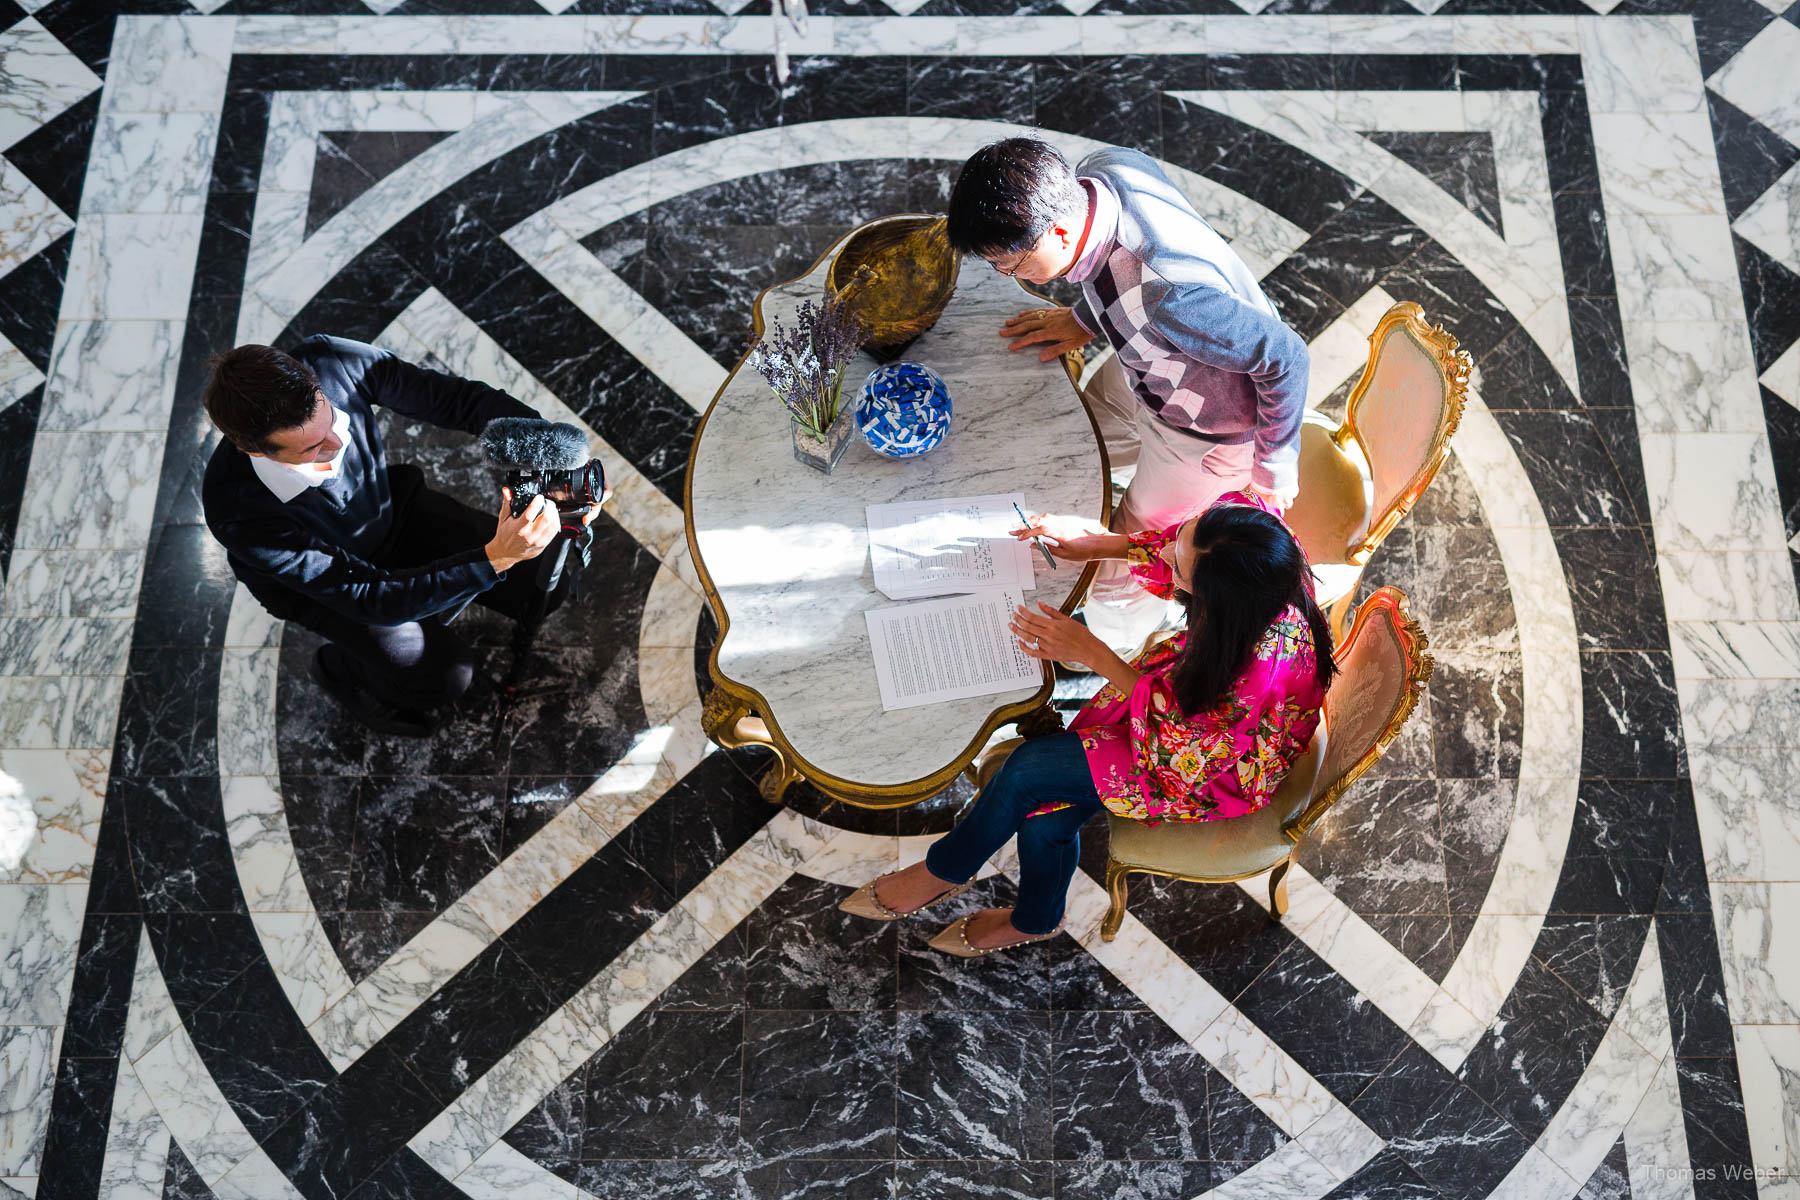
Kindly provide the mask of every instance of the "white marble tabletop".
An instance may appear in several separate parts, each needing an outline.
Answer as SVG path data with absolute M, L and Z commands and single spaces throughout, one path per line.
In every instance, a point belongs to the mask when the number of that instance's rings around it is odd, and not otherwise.
M 1022 492 L 1027 510 L 1101 516 L 1105 475 L 1097 438 L 1085 408 L 1058 362 L 1040 363 L 1035 352 L 1010 353 L 998 332 L 1007 316 L 1040 302 L 976 259 L 964 263 L 955 295 L 935 327 L 909 346 L 903 357 L 928 364 L 946 380 L 952 395 L 953 423 L 945 443 L 920 458 L 895 460 L 875 454 L 858 438 L 829 477 L 794 460 L 787 416 L 758 375 L 746 365 L 734 373 L 710 410 L 690 464 L 690 514 L 697 555 L 729 622 L 717 652 L 720 672 L 764 697 L 764 713 L 806 762 L 793 765 L 865 785 L 890 786 L 915 782 L 948 765 L 965 751 L 994 709 L 1030 698 L 1033 688 L 891 712 L 882 709 L 863 611 L 892 603 L 873 587 L 865 513 L 866 504 Z M 762 299 L 763 322 L 788 321 L 801 299 L 821 297 L 830 254 L 808 277 L 769 291 Z M 1026 599 L 1060 605 L 1078 581 L 1079 569 L 1062 563 L 1052 573 L 1037 556 L 1037 587 Z M 846 400 L 875 365 L 861 358 L 849 367 Z

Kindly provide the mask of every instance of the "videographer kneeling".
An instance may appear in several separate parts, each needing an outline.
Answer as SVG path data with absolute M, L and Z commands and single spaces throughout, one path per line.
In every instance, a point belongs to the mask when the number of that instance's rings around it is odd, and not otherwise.
M 465 693 L 473 677 L 473 656 L 447 623 L 473 600 L 515 618 L 555 610 L 574 575 L 566 572 L 544 605 L 531 570 L 510 570 L 549 548 L 562 529 L 556 505 L 538 496 L 518 515 L 511 514 L 511 491 L 504 488 L 496 517 L 426 487 L 417 466 L 386 463 L 372 404 L 440 426 L 478 435 L 496 417 L 536 418 L 531 409 L 495 388 L 416 367 L 368 344 L 322 335 L 304 340 L 291 355 L 264 345 L 243 345 L 215 357 L 202 402 L 224 437 L 209 461 L 202 492 L 207 525 L 226 549 L 233 572 L 273 616 L 305 625 L 328 640 L 312 662 L 313 679 L 364 724 L 383 732 L 424 737 L 438 726 L 432 711 Z M 599 510 L 594 503 L 582 519 L 585 525 Z

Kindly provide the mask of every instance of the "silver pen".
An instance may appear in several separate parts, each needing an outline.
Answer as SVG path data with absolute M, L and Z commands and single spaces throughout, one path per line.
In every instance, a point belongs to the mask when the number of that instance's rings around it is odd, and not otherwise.
M 1043 555 L 1049 567 L 1054 570 L 1057 564 L 1055 559 L 1046 548 L 1040 538 L 1034 535 L 1032 539 L 1034 543 Z M 1012 504 L 1023 527 L 1030 528 L 1031 523 L 1017 503 Z

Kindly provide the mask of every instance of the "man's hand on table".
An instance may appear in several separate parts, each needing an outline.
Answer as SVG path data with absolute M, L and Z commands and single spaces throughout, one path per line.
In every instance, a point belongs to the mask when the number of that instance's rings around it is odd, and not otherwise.
M 1123 558 L 1129 546 L 1127 536 L 1108 532 L 1102 525 L 1073 516 L 1039 514 L 1030 516 L 1026 527 L 1012 531 L 1012 536 L 1021 541 L 1035 537 L 1043 539 L 1045 546 L 1054 557 L 1073 562 L 1082 562 L 1106 558 Z
M 1003 324 L 1001 335 L 1009 339 L 1009 350 L 1016 351 L 1032 345 L 1049 343 L 1039 354 L 1040 361 L 1047 362 L 1063 354 L 1081 349 L 1093 336 L 1078 323 L 1069 307 L 1024 310 Z

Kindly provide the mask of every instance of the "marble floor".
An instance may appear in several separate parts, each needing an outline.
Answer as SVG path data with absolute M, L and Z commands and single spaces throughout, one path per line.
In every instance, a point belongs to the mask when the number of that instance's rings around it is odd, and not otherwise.
M 777 83 L 765 0 L 4 0 L 0 4 L 0 1197 L 538 1197 L 1482 1198 L 1800 1197 L 1800 159 L 1800 6 L 1785 0 L 823 0 Z M 1417 719 L 1306 845 L 1286 922 L 1269 924 L 1247 887 L 1140 883 L 1118 941 L 1098 939 L 1103 831 L 1087 839 L 1066 937 L 970 963 L 925 948 L 933 924 L 868 925 L 835 912 L 849 887 L 919 852 L 969 798 L 965 787 L 898 814 L 831 807 L 805 786 L 765 804 L 758 752 L 709 748 L 698 721 L 713 638 L 678 507 L 696 423 L 750 334 L 747 300 L 868 217 L 941 207 L 957 163 L 987 139 L 1033 127 L 1074 154 L 1111 142 L 1154 154 L 1244 257 L 1313 350 L 1313 403 L 1340 411 L 1376 318 L 1395 300 L 1419 301 L 1475 358 L 1475 393 L 1446 471 L 1366 573 L 1408 591 L 1439 664 Z M 208 354 L 241 341 L 289 343 L 329 331 L 494 384 L 590 431 L 618 486 L 589 587 L 545 629 L 519 693 L 501 691 L 508 629 L 465 616 L 482 671 L 442 732 L 423 742 L 369 735 L 342 719 L 305 677 L 314 642 L 241 593 L 201 521 L 197 480 L 212 440 L 197 399 Z M 494 487 L 467 438 L 391 420 L 389 452 L 471 499 Z M 963 904 L 1009 895 L 1006 861 Z

